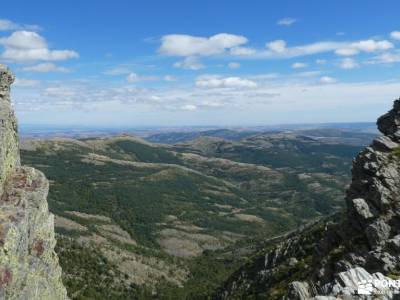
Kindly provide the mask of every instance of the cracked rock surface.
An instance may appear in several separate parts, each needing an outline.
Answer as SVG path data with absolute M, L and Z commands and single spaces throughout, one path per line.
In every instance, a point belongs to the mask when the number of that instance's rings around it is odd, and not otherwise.
M 16 119 L 10 101 L 10 86 L 14 80 L 12 73 L 4 66 L 0 64 L 0 299 L 14 300 L 19 299 L 26 300 L 49 300 L 68 299 L 66 291 L 61 279 L 61 269 L 58 263 L 58 258 L 54 250 L 55 243 L 54 222 L 54 216 L 48 212 L 47 198 L 49 183 L 43 174 L 38 170 L 20 165 L 19 146 Z

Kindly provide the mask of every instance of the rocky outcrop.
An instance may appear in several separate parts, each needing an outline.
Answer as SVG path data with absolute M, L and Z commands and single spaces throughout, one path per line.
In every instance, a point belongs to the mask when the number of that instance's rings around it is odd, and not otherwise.
M 10 73 L 6 67 L 0 65 L 0 195 L 3 190 L 4 183 L 8 175 L 20 162 L 18 147 L 17 124 L 15 116 L 10 103 L 10 87 L 14 80 L 14 76 Z
M 58 263 L 58 258 L 54 251 L 56 241 L 54 235 L 54 216 L 48 212 L 47 197 L 49 185 L 48 181 L 42 173 L 32 168 L 20 166 L 19 149 L 16 119 L 10 101 L 10 86 L 15 78 L 6 67 L 0 65 L 0 299 L 45 299 L 54 300 L 67 298 L 66 290 L 61 281 L 61 269 Z
M 376 139 L 353 160 L 352 181 L 346 196 L 347 210 L 341 221 L 336 217 L 311 229 L 307 229 L 267 251 L 263 265 L 256 259 L 252 265 L 243 268 L 229 280 L 218 298 L 234 298 L 238 295 L 243 296 L 265 294 L 270 299 L 296 299 L 300 300 L 313 299 L 394 299 L 400 295 L 400 283 L 392 280 L 400 278 L 400 99 L 394 102 L 393 109 L 378 119 L 377 126 L 384 135 Z M 289 263 L 294 259 L 300 263 L 293 266 Z M 396 286 L 379 286 L 379 284 L 391 284 Z

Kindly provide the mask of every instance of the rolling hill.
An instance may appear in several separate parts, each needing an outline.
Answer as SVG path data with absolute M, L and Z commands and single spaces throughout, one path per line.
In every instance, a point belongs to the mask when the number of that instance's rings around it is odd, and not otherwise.
M 24 141 L 21 152 L 24 163 L 42 170 L 50 180 L 49 208 L 56 216 L 58 239 L 57 251 L 65 273 L 64 278 L 69 294 L 74 299 L 124 299 L 131 297 L 146 299 L 156 296 L 165 299 L 201 298 L 211 294 L 214 289 L 240 266 L 248 255 L 256 251 L 258 244 L 297 228 L 317 218 L 339 211 L 344 206 L 343 193 L 348 182 L 351 159 L 362 147 L 351 143 L 313 138 L 309 135 L 283 132 L 253 134 L 240 139 L 229 140 L 218 137 L 201 136 L 192 140 L 170 145 L 155 144 L 130 136 L 122 136 L 107 138 L 32 140 Z

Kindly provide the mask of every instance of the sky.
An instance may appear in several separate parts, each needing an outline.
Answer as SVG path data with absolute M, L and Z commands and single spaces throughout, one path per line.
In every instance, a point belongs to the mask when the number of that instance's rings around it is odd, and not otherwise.
M 144 1 L 126 0 L 13 1 L 2 2 L 0 13 L 0 63 L 8 65 L 17 76 L 12 91 L 14 105 L 21 124 L 115 127 L 184 126 L 245 126 L 279 124 L 375 121 L 377 117 L 390 108 L 393 100 L 400 96 L 400 1 L 345 0 L 326 1 L 306 0 L 253 1 L 228 0 L 148 0 Z

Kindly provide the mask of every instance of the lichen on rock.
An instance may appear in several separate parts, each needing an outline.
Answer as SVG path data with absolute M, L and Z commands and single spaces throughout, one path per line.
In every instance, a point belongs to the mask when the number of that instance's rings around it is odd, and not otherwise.
M 19 300 L 45 300 L 59 300 L 68 299 L 66 291 L 61 279 L 61 269 L 58 263 L 58 257 L 54 251 L 54 247 L 56 243 L 54 229 L 54 216 L 48 212 L 47 198 L 49 183 L 41 172 L 32 168 L 20 166 L 19 146 L 16 119 L 10 102 L 10 85 L 14 82 L 14 77 L 7 67 L 0 65 L 0 299 Z
M 2 193 L 4 182 L 11 171 L 14 168 L 20 163 L 19 152 L 19 147 L 17 129 L 17 123 L 10 101 L 10 85 L 14 82 L 14 77 L 10 71 L 4 66 L 0 64 L 0 196 Z

